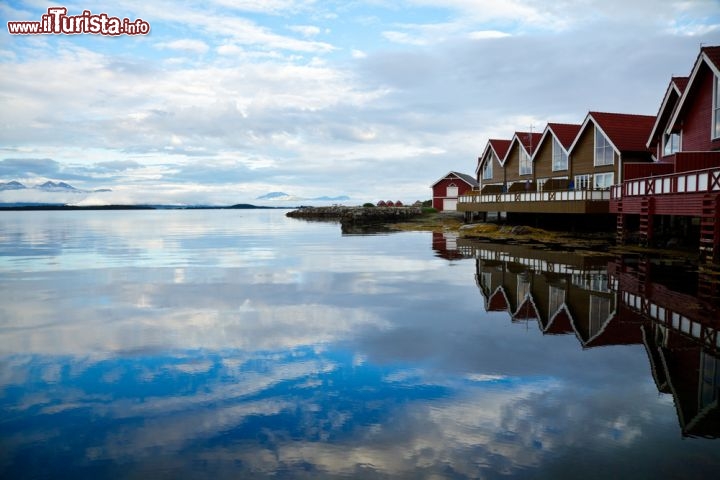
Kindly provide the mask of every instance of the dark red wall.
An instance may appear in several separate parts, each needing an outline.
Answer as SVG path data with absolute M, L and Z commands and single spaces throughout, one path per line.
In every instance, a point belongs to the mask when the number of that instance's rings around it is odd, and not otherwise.
M 442 210 L 443 204 L 443 199 L 446 195 L 448 185 L 455 184 L 458 188 L 458 195 L 462 195 L 473 188 L 464 181 L 457 178 L 445 178 L 437 183 L 433 188 L 433 207 L 438 210 Z
M 680 119 L 682 123 L 682 151 L 707 151 L 720 149 L 720 140 L 711 141 L 711 129 L 714 74 L 705 64 L 699 71 L 693 86 L 693 90 L 687 100 L 689 102 L 685 107 Z

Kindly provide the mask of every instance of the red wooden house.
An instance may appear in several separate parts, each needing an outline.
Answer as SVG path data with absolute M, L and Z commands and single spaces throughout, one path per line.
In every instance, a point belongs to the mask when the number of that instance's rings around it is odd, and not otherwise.
M 451 171 L 432 185 L 433 197 L 432 201 L 433 207 L 439 211 L 455 211 L 457 205 L 458 197 L 478 188 L 478 183 L 475 178 L 469 175 L 457 172 Z
M 521 191 L 535 191 L 534 173 L 532 157 L 535 150 L 539 143 L 542 134 L 529 132 L 515 132 L 504 158 L 501 163 L 505 171 L 505 181 L 508 192 Z
M 493 189 L 498 192 L 502 191 L 505 185 L 505 170 L 503 167 L 503 162 L 511 142 L 510 140 L 490 139 L 487 143 L 482 155 L 478 159 L 478 164 L 476 170 L 476 179 L 479 185 L 480 190 L 487 193 Z
M 658 230 L 680 231 L 682 237 L 692 230 L 691 218 L 700 218 L 700 249 L 710 261 L 718 261 L 720 251 L 720 47 L 702 47 L 688 78 L 672 78 L 646 145 L 656 153 L 656 161 L 650 164 L 629 164 L 625 166 L 622 183 L 613 187 L 610 211 L 617 214 L 617 234 L 620 241 L 625 238 L 628 221 L 639 217 L 639 230 L 641 241 L 650 244 L 654 242 Z

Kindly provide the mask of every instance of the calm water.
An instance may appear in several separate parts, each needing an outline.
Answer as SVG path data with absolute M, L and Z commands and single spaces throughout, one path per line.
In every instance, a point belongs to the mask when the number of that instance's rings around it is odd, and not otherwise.
M 717 318 L 687 285 L 698 281 L 665 274 L 666 266 L 630 259 L 597 259 L 487 244 L 473 245 L 425 232 L 343 236 L 338 225 L 288 220 L 282 211 L 195 211 L 45 212 L 0 212 L 0 478 L 18 478 L 711 478 L 720 470 L 720 432 Z M 654 284 L 651 271 L 677 281 Z

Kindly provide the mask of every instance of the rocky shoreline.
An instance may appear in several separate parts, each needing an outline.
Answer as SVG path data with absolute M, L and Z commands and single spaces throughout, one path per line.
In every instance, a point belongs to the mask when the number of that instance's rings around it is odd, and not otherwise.
M 410 206 L 406 207 L 370 207 L 356 206 L 352 207 L 344 206 L 330 206 L 326 207 L 304 207 L 289 212 L 285 215 L 292 218 L 297 218 L 311 220 L 318 220 L 337 221 L 342 224 L 361 225 L 400 222 L 409 220 L 423 215 L 423 211 L 421 207 Z

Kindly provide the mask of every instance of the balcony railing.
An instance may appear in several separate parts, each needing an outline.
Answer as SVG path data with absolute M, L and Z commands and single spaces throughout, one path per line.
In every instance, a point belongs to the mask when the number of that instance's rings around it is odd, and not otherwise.
M 716 168 L 700 170 L 628 180 L 611 188 L 612 198 L 617 199 L 637 196 L 694 193 L 720 192 L 720 168 Z
M 489 203 L 512 202 L 548 202 L 587 201 L 609 201 L 610 197 L 610 190 L 575 190 L 573 191 L 551 191 L 486 194 L 475 193 L 463 195 L 458 198 L 458 203 Z

